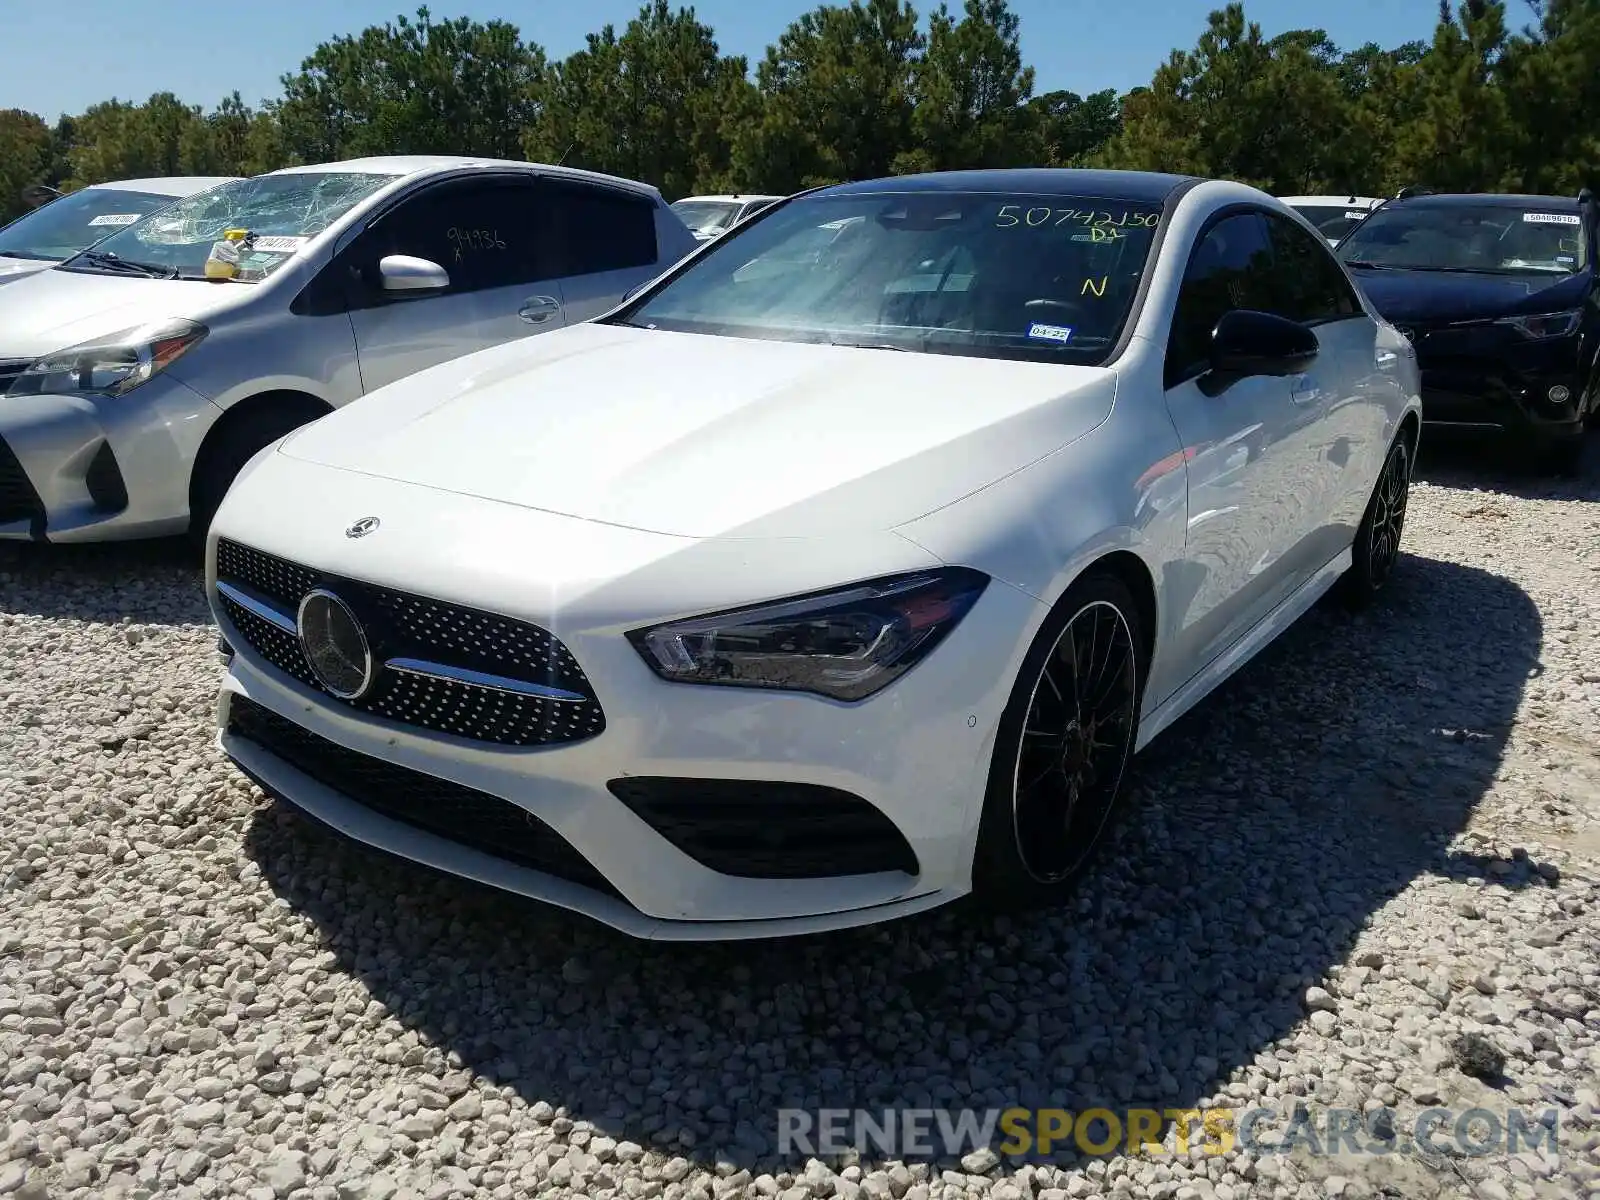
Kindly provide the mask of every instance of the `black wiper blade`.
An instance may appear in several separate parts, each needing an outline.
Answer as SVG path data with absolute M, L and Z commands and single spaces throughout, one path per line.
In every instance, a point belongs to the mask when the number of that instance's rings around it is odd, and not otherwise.
M 1368 269 L 1400 269 L 1395 267 L 1366 260 L 1358 259 L 1347 259 L 1344 264 L 1350 267 Z
M 901 352 L 912 352 L 908 347 L 886 343 L 860 340 L 829 340 L 826 344 L 836 347 L 882 350 Z
M 155 278 L 178 278 L 179 272 L 177 268 L 124 259 L 114 253 L 89 250 L 83 252 L 80 257 L 99 267 L 136 273 Z

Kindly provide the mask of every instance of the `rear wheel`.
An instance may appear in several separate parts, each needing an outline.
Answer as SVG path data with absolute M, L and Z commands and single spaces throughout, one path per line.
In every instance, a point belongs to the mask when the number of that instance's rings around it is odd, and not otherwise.
M 1035 907 L 1058 903 L 1068 894 L 1101 840 L 1120 801 L 1137 731 L 1148 650 L 1137 607 L 1125 584 L 1111 575 L 1093 575 L 1077 583 L 1053 612 L 1026 657 L 1002 718 L 992 759 L 974 867 L 974 886 L 978 899 L 1004 908 Z
M 1391 447 L 1354 540 L 1352 565 L 1341 579 L 1342 595 L 1349 606 L 1359 609 L 1369 605 L 1388 582 L 1398 561 L 1409 494 L 1412 466 L 1410 445 L 1402 433 Z

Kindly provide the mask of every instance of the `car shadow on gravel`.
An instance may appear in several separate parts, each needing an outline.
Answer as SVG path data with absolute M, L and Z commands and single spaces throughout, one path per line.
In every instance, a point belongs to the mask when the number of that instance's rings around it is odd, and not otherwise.
M 1503 438 L 1478 436 L 1431 429 L 1425 432 L 1416 472 L 1417 481 L 1462 490 L 1488 492 L 1528 499 L 1580 500 L 1600 503 L 1600 431 L 1587 435 L 1584 456 L 1578 473 L 1560 477 L 1507 444 Z
M 205 596 L 204 574 L 195 553 L 183 538 L 62 546 L 0 543 L 0 611 L 109 624 L 191 625 L 212 623 Z
M 276 894 L 313 920 L 339 963 L 425 1045 L 454 1056 L 484 1080 L 557 1107 L 611 1135 L 696 1160 L 777 1173 L 804 1159 L 777 1155 L 778 1108 L 1186 1107 L 1218 1090 L 1236 1068 L 1267 1059 L 1304 1019 L 1303 990 L 1346 960 L 1369 917 L 1423 875 L 1478 875 L 1490 866 L 1449 847 L 1492 782 L 1542 641 L 1539 611 L 1516 585 L 1478 569 L 1407 555 L 1382 606 L 1358 618 L 1323 604 L 1140 756 L 1125 817 L 1067 909 L 996 918 L 960 906 L 870 929 L 781 941 L 700 946 L 638 943 L 575 918 L 379 856 L 272 805 L 256 810 L 247 843 Z M 1496 883 L 1536 887 L 1535 863 L 1517 862 Z

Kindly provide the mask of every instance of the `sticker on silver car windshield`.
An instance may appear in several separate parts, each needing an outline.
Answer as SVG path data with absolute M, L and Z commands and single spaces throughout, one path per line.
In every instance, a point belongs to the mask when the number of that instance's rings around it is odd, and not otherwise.
M 88 222 L 89 227 L 106 226 L 125 226 L 130 225 L 138 220 L 140 215 L 136 213 L 108 213 L 96 216 Z
M 1582 224 L 1579 216 L 1572 214 L 1565 214 L 1526 212 L 1522 216 L 1522 220 L 1526 223 L 1565 225 L 1576 226 Z
M 1359 221 L 1365 219 L 1367 213 L 1363 211 L 1347 211 L 1343 214 L 1346 219 Z
M 302 236 L 262 236 L 255 239 L 251 248 L 258 252 L 285 253 L 293 253 L 306 244 L 310 239 Z
M 1072 327 L 1038 323 L 1032 323 L 1027 332 L 1027 337 L 1031 339 L 1065 343 L 1069 341 L 1073 332 Z

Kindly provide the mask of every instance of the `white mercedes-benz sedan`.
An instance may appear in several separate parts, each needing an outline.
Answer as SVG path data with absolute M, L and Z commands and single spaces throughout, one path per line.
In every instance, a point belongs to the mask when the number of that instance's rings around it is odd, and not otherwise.
M 1003 905 L 1046 905 L 1063 897 L 1107 826 L 1133 755 L 1336 585 L 1358 605 L 1381 591 L 1395 569 L 1419 428 L 1419 377 L 1410 344 L 1372 310 L 1310 224 L 1272 196 L 1238 184 L 1154 174 L 1030 169 L 912 176 L 827 187 L 774 204 L 593 321 L 473 354 L 382 388 L 257 453 L 227 495 L 209 535 L 207 580 L 229 664 L 218 709 L 220 745 L 263 790 L 360 842 L 660 940 L 759 937 L 868 923 L 924 910 L 971 892 Z

